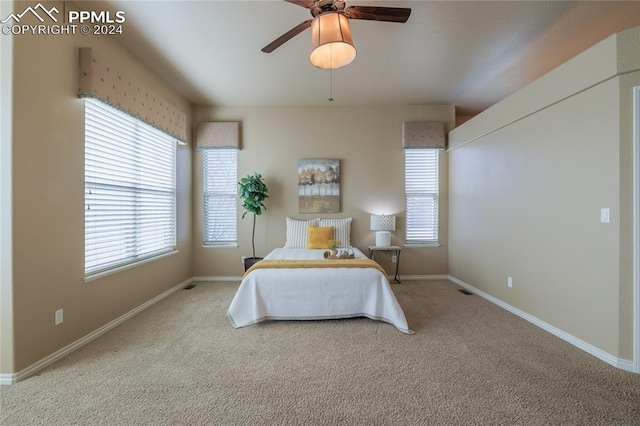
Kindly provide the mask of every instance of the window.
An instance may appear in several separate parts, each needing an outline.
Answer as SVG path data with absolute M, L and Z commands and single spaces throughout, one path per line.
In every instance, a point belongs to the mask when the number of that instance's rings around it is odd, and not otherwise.
M 438 169 L 439 149 L 405 149 L 405 181 L 406 233 L 405 244 L 422 244 L 437 243 L 438 237 Z
M 176 186 L 175 182 L 176 156 L 176 141 L 168 135 L 124 113 L 97 100 L 85 99 L 85 275 L 89 276 L 176 250 Z
M 202 150 L 203 160 L 203 186 L 204 208 L 204 245 L 222 245 L 237 246 L 237 206 L 238 194 L 237 171 L 237 148 L 223 148 L 219 149 L 210 149 Z

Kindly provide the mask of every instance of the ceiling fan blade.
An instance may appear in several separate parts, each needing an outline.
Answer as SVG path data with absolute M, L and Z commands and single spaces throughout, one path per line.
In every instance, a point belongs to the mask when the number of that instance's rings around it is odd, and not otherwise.
M 411 13 L 411 8 L 405 8 L 381 7 L 371 6 L 350 6 L 345 9 L 345 15 L 351 19 L 357 19 L 392 22 L 405 23 L 408 19 Z
M 279 37 L 269 44 L 260 50 L 266 53 L 270 53 L 292 38 L 305 30 L 310 27 L 313 20 L 312 19 L 308 19 L 290 30 Z
M 309 8 L 316 2 L 313 0 L 284 0 L 290 3 L 292 3 L 302 7 Z

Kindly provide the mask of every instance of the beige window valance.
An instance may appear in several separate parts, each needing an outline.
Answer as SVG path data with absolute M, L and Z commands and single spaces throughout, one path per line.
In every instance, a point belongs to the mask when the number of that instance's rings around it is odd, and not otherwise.
M 216 149 L 223 149 L 227 148 L 236 149 L 240 149 L 239 139 L 239 122 L 202 122 L 197 126 L 196 135 L 197 150 Z
M 443 122 L 412 121 L 403 123 L 403 149 L 446 149 L 445 127 Z
M 83 47 L 80 51 L 80 65 L 79 88 L 78 96 L 96 98 L 129 114 L 163 131 L 181 141 L 186 143 L 186 115 L 181 111 L 140 82 L 134 79 L 124 70 L 102 60 L 91 48 Z

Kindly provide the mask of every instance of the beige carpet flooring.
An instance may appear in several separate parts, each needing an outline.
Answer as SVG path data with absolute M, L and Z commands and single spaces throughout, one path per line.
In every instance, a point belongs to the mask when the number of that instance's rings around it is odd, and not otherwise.
M 0 389 L 0 425 L 433 425 L 640 425 L 640 375 L 620 371 L 475 295 L 464 295 L 449 281 L 406 282 L 392 287 L 416 335 L 403 335 L 391 325 L 362 318 L 343 320 L 297 322 L 268 322 L 240 329 L 232 329 L 225 314 L 238 283 L 201 283 L 191 290 L 181 290 L 31 378 Z

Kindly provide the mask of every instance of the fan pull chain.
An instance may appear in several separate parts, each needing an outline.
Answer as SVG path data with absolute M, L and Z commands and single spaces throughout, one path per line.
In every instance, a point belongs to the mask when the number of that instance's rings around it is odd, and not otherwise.
M 333 102 L 334 101 L 333 97 L 333 93 L 332 74 L 333 70 L 331 68 L 330 71 L 330 79 L 329 92 L 329 96 L 328 100 L 329 102 Z

